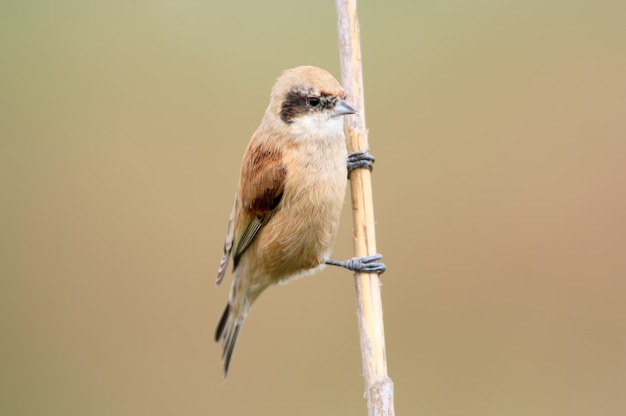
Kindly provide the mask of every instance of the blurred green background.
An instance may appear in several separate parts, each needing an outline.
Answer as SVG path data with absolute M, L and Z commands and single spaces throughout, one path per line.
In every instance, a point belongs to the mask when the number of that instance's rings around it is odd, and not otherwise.
M 349 272 L 334 269 L 267 291 L 254 306 L 242 334 L 227 383 L 221 384 L 220 348 L 211 339 L 231 282 L 216 289 L 214 282 L 243 151 L 265 109 L 272 84 L 283 69 L 304 64 L 320 65 L 339 77 L 334 2 L 69 1 L 4 1 L 0 2 L 0 233 L 0 415 L 366 415 L 352 280 Z M 626 408 L 626 3 L 613 1 L 446 1 L 361 2 L 360 7 L 366 107 L 371 149 L 377 158 L 374 176 L 378 245 L 390 270 L 383 277 L 388 366 L 395 385 L 397 415 L 625 415 Z M 333 258 L 352 257 L 350 208 L 347 202 Z

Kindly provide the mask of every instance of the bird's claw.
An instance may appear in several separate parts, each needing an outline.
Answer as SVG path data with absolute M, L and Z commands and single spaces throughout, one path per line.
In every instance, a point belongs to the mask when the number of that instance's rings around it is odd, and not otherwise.
M 326 264 L 342 267 L 357 273 L 361 272 L 366 273 L 375 273 L 382 274 L 386 269 L 385 264 L 377 261 L 382 259 L 382 254 L 375 254 L 375 255 L 363 257 L 357 257 L 344 261 L 326 260 Z
M 347 163 L 348 175 L 353 170 L 359 168 L 364 168 L 372 170 L 375 159 L 372 155 L 368 154 L 369 150 L 370 149 L 366 149 L 353 152 L 349 154 L 347 159 Z

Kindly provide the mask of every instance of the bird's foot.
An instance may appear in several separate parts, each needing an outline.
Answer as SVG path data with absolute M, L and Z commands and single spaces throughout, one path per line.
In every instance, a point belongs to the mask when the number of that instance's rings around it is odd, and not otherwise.
M 326 260 L 325 263 L 329 265 L 337 266 L 345 268 L 354 272 L 373 273 L 382 274 L 386 269 L 385 264 L 377 261 L 383 258 L 381 254 L 375 254 L 375 255 L 364 257 L 357 257 L 344 261 Z
M 352 170 L 359 168 L 365 168 L 371 171 L 375 160 L 374 156 L 368 154 L 370 149 L 366 149 L 353 152 L 348 155 L 347 162 L 348 176 Z

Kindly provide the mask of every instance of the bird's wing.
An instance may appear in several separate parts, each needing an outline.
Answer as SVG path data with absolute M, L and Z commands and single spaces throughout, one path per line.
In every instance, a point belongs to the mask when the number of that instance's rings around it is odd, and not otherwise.
M 236 194 L 229 220 L 226 238 L 224 245 L 224 251 L 223 256 L 221 260 L 216 281 L 216 285 L 220 285 L 225 275 L 230 259 L 233 243 L 234 238 L 235 222 L 235 218 L 238 208 L 238 198 Z
M 232 250 L 235 269 L 241 256 L 261 229 L 269 220 L 282 199 L 287 171 L 283 163 L 281 151 L 253 138 L 253 139 L 244 156 L 239 188 L 231 214 L 223 256 L 218 274 L 217 282 L 220 283 L 224 276 Z
M 241 208 L 238 213 L 235 231 L 234 260 L 235 268 L 240 257 L 253 240 L 259 231 L 269 220 L 281 201 L 284 190 L 287 171 L 283 163 L 282 153 L 279 149 L 267 146 L 264 142 L 253 142 L 244 156 L 240 185 Z

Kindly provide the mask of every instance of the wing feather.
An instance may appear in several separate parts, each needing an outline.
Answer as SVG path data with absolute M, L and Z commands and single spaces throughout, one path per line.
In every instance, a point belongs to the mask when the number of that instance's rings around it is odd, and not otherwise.
M 218 273 L 217 283 L 220 284 L 225 274 L 232 252 L 234 268 L 236 268 L 241 256 L 250 245 L 263 227 L 267 224 L 275 210 L 279 208 L 283 194 L 287 175 L 287 171 L 283 163 L 282 154 L 279 149 L 267 145 L 268 140 L 260 140 L 258 131 L 253 138 L 244 156 L 238 193 L 231 213 L 223 255 Z
M 238 199 L 236 195 L 235 197 L 229 220 L 226 238 L 224 245 L 224 252 L 220 264 L 218 271 L 218 275 L 215 283 L 219 286 L 221 283 L 224 277 L 230 260 L 233 243 L 235 232 L 235 218 L 238 208 Z

